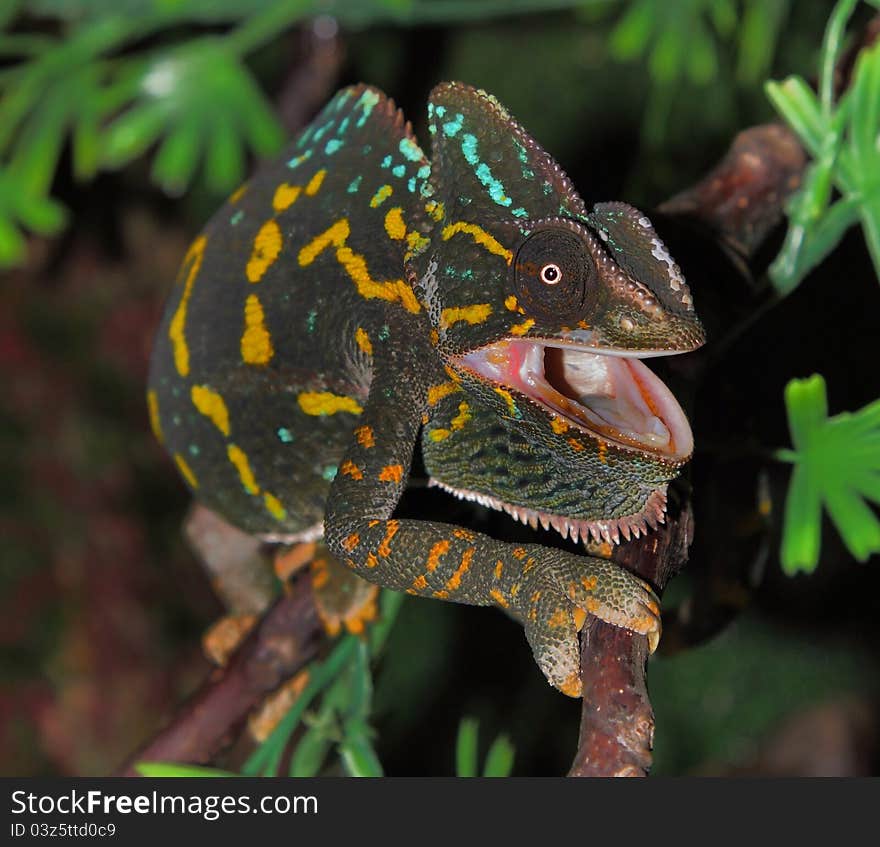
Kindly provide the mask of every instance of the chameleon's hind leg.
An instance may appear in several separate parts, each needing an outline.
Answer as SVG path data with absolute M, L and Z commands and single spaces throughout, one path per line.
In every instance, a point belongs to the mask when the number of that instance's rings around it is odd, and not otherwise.
M 366 582 L 340 563 L 321 541 L 309 545 L 308 553 L 304 552 L 305 545 L 300 545 L 285 551 L 276 557 L 275 564 L 276 573 L 280 579 L 286 579 L 306 564 L 309 564 L 315 603 L 326 632 L 331 637 L 338 635 L 343 627 L 350 633 L 359 634 L 363 632 L 367 623 L 375 619 L 377 611 L 378 586 Z
M 215 665 L 222 666 L 243 640 L 277 593 L 277 583 L 260 540 L 227 522 L 215 512 L 195 501 L 184 522 L 184 535 L 207 575 L 214 590 L 227 612 L 208 629 L 202 640 L 203 651 Z
M 241 530 L 229 523 L 214 511 L 196 502 L 191 508 L 184 522 L 184 535 L 208 575 L 213 589 L 231 615 L 258 615 L 266 609 L 275 595 L 277 587 L 270 563 L 263 552 L 260 539 Z

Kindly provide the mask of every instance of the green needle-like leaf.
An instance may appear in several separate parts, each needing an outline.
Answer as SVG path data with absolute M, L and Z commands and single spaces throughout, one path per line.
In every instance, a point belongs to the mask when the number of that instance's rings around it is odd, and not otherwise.
M 212 768 L 174 763 L 140 762 L 135 765 L 135 769 L 141 776 L 150 777 L 238 777 L 237 773 Z
M 484 777 L 506 777 L 510 775 L 513 767 L 515 752 L 514 748 L 509 739 L 503 735 L 499 735 L 492 744 L 487 754 L 483 772 Z
M 383 777 L 383 769 L 372 745 L 370 727 L 363 721 L 353 721 L 348 724 L 345 740 L 340 744 L 340 755 L 344 766 L 348 774 L 355 777 Z
M 144 153 L 162 135 L 166 122 L 166 116 L 163 104 L 156 102 L 150 102 L 130 109 L 115 120 L 108 128 L 105 135 L 103 156 L 104 164 L 111 168 L 120 168 Z
M 861 562 L 880 550 L 880 520 L 865 500 L 880 503 L 880 399 L 856 413 L 844 413 L 828 418 L 825 382 L 821 376 L 816 375 L 804 380 L 793 380 L 786 386 L 785 397 L 794 451 L 780 451 L 779 458 L 795 463 L 786 502 L 781 557 L 785 572 L 813 571 L 819 562 L 821 535 L 821 515 L 823 504 L 851 554 Z
M 153 180 L 169 194 L 174 195 L 182 193 L 186 188 L 192 178 L 199 160 L 201 126 L 197 119 L 190 118 L 184 120 L 165 137 L 155 157 L 152 172 Z
M 478 721 L 473 718 L 463 718 L 460 723 L 456 743 L 456 777 L 476 777 L 478 773 Z
M 236 186 L 242 180 L 244 168 L 244 155 L 239 137 L 233 125 L 225 120 L 219 120 L 214 122 L 206 152 L 205 171 L 208 187 L 216 193 L 220 194 Z
M 820 96 L 815 95 L 802 77 L 790 77 L 782 83 L 767 82 L 766 94 L 815 159 L 799 191 L 789 203 L 789 231 L 780 254 L 770 267 L 770 276 L 779 294 L 784 295 L 793 290 L 808 272 L 836 246 L 847 228 L 855 222 L 861 223 L 876 272 L 880 277 L 880 145 L 876 142 L 880 135 L 880 42 L 861 51 L 856 63 L 849 91 L 834 103 L 834 74 L 841 51 L 846 23 L 857 5 L 856 0 L 840 0 L 830 18 L 824 41 L 821 63 Z M 835 188 L 843 196 L 837 203 L 830 203 Z
M 274 154 L 281 145 L 282 132 L 261 91 L 235 53 L 220 39 L 206 37 L 159 53 L 143 63 L 137 84 L 135 102 L 108 127 L 105 139 L 104 164 L 117 169 L 142 154 L 164 135 L 153 168 L 153 176 L 166 191 L 181 193 L 189 184 L 200 160 L 204 160 L 204 170 L 208 185 L 216 193 L 225 193 L 239 183 L 244 171 L 245 144 L 258 155 Z

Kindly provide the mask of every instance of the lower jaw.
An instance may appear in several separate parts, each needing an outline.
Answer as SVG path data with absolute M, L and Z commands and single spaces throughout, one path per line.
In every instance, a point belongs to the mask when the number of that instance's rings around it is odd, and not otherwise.
M 637 538 L 664 523 L 666 508 L 666 486 L 652 492 L 648 497 L 641 511 L 631 515 L 603 520 L 588 520 L 557 515 L 525 506 L 508 503 L 491 495 L 476 491 L 456 488 L 431 477 L 428 486 L 441 488 L 459 499 L 477 503 L 488 508 L 506 513 L 516 520 L 533 528 L 553 529 L 561 535 L 576 542 L 604 542 L 617 545 L 621 539 L 628 541 L 633 537 Z

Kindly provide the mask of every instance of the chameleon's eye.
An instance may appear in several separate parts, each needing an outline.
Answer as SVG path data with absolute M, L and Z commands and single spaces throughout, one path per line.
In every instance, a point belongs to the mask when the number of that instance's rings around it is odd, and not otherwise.
M 535 230 L 521 243 L 512 266 L 511 282 L 518 300 L 527 312 L 554 322 L 566 319 L 583 317 L 594 301 L 597 288 L 597 271 L 592 256 L 582 235 L 569 226 L 557 225 Z
M 562 278 L 562 273 L 558 265 L 551 263 L 546 265 L 541 269 L 540 276 L 541 279 L 545 284 L 552 285 L 558 284 Z

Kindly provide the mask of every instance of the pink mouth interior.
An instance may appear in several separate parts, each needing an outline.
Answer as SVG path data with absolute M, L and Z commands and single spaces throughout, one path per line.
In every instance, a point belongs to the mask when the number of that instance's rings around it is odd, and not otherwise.
M 559 345 L 529 339 L 499 342 L 463 356 L 458 360 L 464 367 L 493 382 L 513 389 L 552 411 L 570 424 L 617 445 L 659 455 L 669 460 L 682 461 L 689 457 L 693 448 L 693 439 L 688 421 L 672 393 L 639 359 L 616 351 L 605 351 L 567 344 Z

